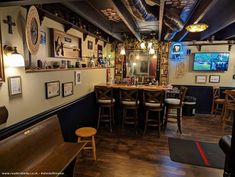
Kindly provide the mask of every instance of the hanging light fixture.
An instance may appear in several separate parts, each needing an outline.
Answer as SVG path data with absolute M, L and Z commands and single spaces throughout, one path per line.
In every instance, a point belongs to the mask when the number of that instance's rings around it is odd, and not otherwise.
M 203 23 L 199 23 L 197 24 L 192 24 L 187 26 L 186 29 L 187 31 L 192 32 L 201 32 L 207 29 L 208 27 L 208 25 Z
M 155 52 L 154 48 L 150 48 L 149 50 L 149 54 L 152 54 L 150 55 L 155 54 Z
M 142 49 L 146 49 L 146 46 L 144 41 L 142 41 L 140 45 L 141 50 Z
M 13 67 L 24 67 L 25 65 L 23 56 L 19 53 L 17 51 L 16 47 L 8 46 L 10 45 L 5 45 L 4 48 L 4 52 L 6 56 L 5 61 L 6 66 Z
M 122 47 L 120 53 L 121 55 L 125 55 L 126 53 L 125 49 L 126 48 Z

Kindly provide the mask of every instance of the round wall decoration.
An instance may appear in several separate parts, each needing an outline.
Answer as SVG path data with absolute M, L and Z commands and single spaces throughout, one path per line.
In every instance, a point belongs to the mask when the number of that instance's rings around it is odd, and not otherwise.
M 36 7 L 35 6 L 31 6 L 28 11 L 26 22 L 26 31 L 25 29 L 26 35 L 26 40 L 28 48 L 31 54 L 33 55 L 37 54 L 38 50 L 39 50 L 40 42 L 40 24 L 39 15 Z

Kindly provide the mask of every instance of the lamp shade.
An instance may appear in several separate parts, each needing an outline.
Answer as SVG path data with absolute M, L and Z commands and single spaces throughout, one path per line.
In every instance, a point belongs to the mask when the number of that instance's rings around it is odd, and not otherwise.
M 199 23 L 200 24 L 196 24 L 188 25 L 186 28 L 186 30 L 190 32 L 201 32 L 207 29 L 208 27 L 208 25 L 207 24 Z
M 125 49 L 126 48 L 122 47 L 120 53 L 121 55 L 125 55 L 126 54 Z
M 8 46 L 4 46 L 4 50 L 5 54 L 6 55 L 5 60 L 4 62 L 6 66 L 11 67 L 24 67 L 25 65 L 23 56 L 19 53 L 17 51 L 16 47 L 12 48 L 14 47 Z

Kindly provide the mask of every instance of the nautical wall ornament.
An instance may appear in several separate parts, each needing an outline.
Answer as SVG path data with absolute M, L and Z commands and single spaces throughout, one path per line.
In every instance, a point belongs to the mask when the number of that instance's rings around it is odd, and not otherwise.
M 40 24 L 39 15 L 36 7 L 35 6 L 31 6 L 28 11 L 26 22 L 25 32 L 26 34 L 26 40 L 28 48 L 29 52 L 30 50 L 31 55 L 36 55 L 39 49 L 40 43 Z

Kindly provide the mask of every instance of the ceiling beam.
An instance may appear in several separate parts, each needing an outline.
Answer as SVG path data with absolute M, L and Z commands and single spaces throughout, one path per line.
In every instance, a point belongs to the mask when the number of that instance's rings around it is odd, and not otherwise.
M 165 0 L 160 0 L 160 4 L 159 17 L 159 29 L 158 36 L 158 40 L 161 41 L 162 32 L 163 24 L 163 20 L 164 10 Z
M 115 5 L 113 6 L 118 13 L 118 14 L 125 24 L 137 39 L 137 40 L 141 41 L 141 37 L 139 32 L 136 31 L 138 31 L 138 27 L 132 17 L 129 12 L 121 1 L 122 0 L 112 0 L 113 4 Z
M 21 6 L 32 5 L 43 4 L 58 3 L 73 1 L 85 1 L 83 0 L 20 0 L 16 1 L 18 0 L 14 0 L 12 1 L 6 1 L 2 2 L 1 0 L 0 5 L 0 7 L 15 6 Z
M 234 23 L 230 25 L 224 29 L 215 34 L 216 39 L 218 39 L 223 40 L 223 39 L 227 40 L 235 37 L 235 29 L 234 31 L 235 27 L 235 23 Z
M 205 31 L 201 33 L 201 40 L 207 39 L 209 37 L 215 33 L 221 30 L 235 22 L 235 1 L 233 0 L 225 0 L 221 1 L 217 1 L 216 3 L 213 3 L 213 7 L 211 8 L 210 13 L 207 14 L 203 20 L 206 22 L 208 22 L 209 28 Z
M 73 11 L 81 16 L 87 20 L 91 23 L 99 28 L 111 36 L 120 41 L 122 41 L 122 38 L 120 34 L 114 33 L 113 34 L 112 29 L 111 22 L 105 19 L 101 14 L 97 13 L 95 9 L 92 8 L 89 4 L 85 3 L 79 3 L 63 2 L 62 4 Z
M 198 23 L 205 15 L 211 8 L 212 6 L 211 4 L 213 0 L 206 0 L 201 0 L 197 6 L 197 8 L 192 15 L 190 19 L 186 22 L 185 26 L 189 26 L 187 25 Z M 175 41 L 179 41 L 179 42 L 183 41 L 183 40 L 189 33 L 185 28 L 175 36 Z M 214 1 L 218 1 L 216 0 L 214 0 Z

